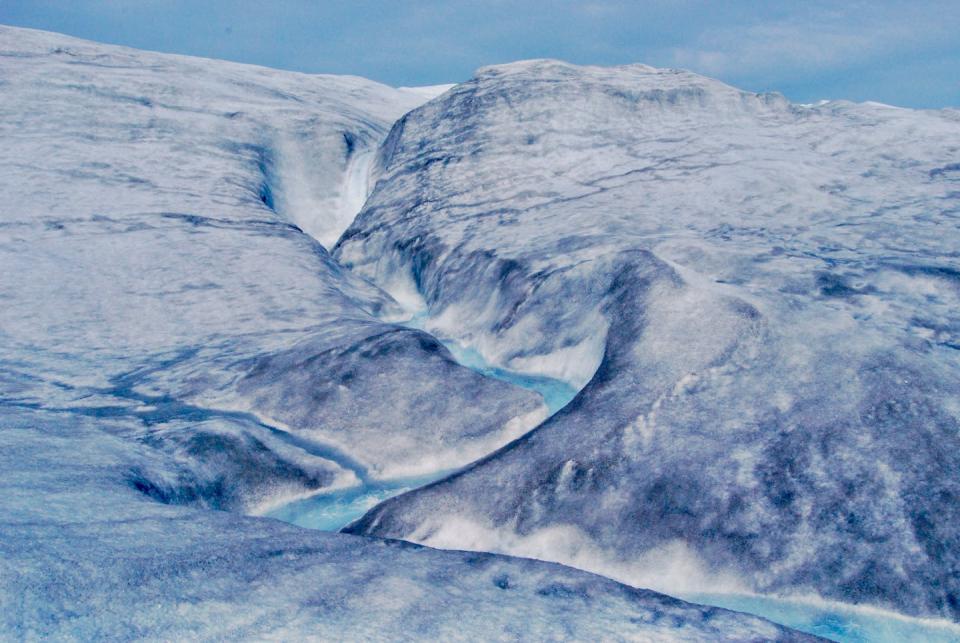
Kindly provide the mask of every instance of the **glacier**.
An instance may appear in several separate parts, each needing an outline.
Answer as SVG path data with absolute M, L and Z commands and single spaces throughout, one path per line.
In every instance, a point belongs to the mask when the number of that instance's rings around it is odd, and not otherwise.
M 801 634 L 752 615 L 690 603 L 560 565 L 493 554 L 441 551 L 399 541 L 305 529 L 264 516 L 309 496 L 337 494 L 456 469 L 523 434 L 550 412 L 541 394 L 460 365 L 441 339 L 405 324 L 405 305 L 363 277 L 343 268 L 328 252 L 378 179 L 377 150 L 393 123 L 409 110 L 449 88 L 396 89 L 358 78 L 302 74 L 91 43 L 56 34 L 0 26 L 0 389 L 0 639 L 450 639 L 807 640 Z
M 427 307 L 426 330 L 459 340 L 502 368 L 564 380 L 580 391 L 572 402 L 536 429 L 458 473 L 378 505 L 346 531 L 404 539 L 440 547 L 494 551 L 561 562 L 660 591 L 814 596 L 929 618 L 960 619 L 960 485 L 960 314 L 958 255 L 960 116 L 956 110 L 920 111 L 836 101 L 809 106 L 791 104 L 780 95 L 747 93 L 690 72 L 642 66 L 597 68 L 540 60 L 483 68 L 475 77 L 400 118 L 379 151 L 380 179 L 364 208 L 333 250 L 336 260 L 387 290 L 414 289 Z
M 339 202 L 356 200 L 354 161 L 364 165 L 395 119 L 425 98 L 356 78 L 313 76 L 102 47 L 31 32 L 6 30 L 3 49 L 9 51 L 3 89 L 0 163 L 6 200 L 0 250 L 5 383 L 12 404 L 43 408 L 84 407 L 86 413 L 128 414 L 141 425 L 130 437 L 176 454 L 184 466 L 180 484 L 146 480 L 166 496 L 192 497 L 220 508 L 252 509 L 324 487 L 349 485 L 364 477 L 414 475 L 461 466 L 533 427 L 541 398 L 459 366 L 438 341 L 425 333 L 382 321 L 401 308 L 390 296 L 339 266 L 309 231 L 340 223 Z M 207 471 L 205 462 L 226 450 L 270 452 L 247 461 L 244 475 L 222 476 L 222 467 Z M 411 395 L 406 379 L 418 380 L 420 395 Z M 256 468 L 288 470 L 277 475 Z
M 600 69 L 541 59 L 483 68 L 466 84 L 396 89 L 363 78 L 306 74 L 97 44 L 56 34 L 0 26 L 0 524 L 0 639 L 213 638 L 608 640 L 959 640 L 956 474 L 960 400 L 960 279 L 956 271 L 960 113 L 835 102 L 796 106 L 777 94 L 750 94 L 691 73 L 636 65 Z
M 756 617 L 688 603 L 558 565 L 487 554 L 436 551 L 407 543 L 306 530 L 277 521 L 156 502 L 127 485 L 126 473 L 132 465 L 171 468 L 168 455 L 139 448 L 132 441 L 105 433 L 99 420 L 75 414 L 4 409 L 0 446 L 0 634 L 4 640 L 199 639 L 320 639 L 463 640 L 481 638 L 699 640 L 805 640 L 802 636 Z

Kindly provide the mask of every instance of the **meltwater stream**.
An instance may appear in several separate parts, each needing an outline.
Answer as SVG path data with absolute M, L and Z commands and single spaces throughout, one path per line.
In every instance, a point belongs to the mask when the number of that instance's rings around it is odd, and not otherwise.
M 424 485 L 449 475 L 455 470 L 442 470 L 420 476 L 385 480 L 371 480 L 359 486 L 318 494 L 277 507 L 264 515 L 303 527 L 328 531 L 338 531 L 360 517 L 377 504 L 389 498 Z M 461 346 L 454 341 L 439 338 L 459 363 L 486 376 L 505 381 L 536 392 L 542 396 L 551 416 L 565 406 L 576 395 L 577 390 L 565 382 L 551 378 L 519 374 L 491 365 L 475 350 Z M 415 318 L 405 325 L 420 328 Z
M 677 597 L 689 601 L 754 614 L 798 630 L 843 643 L 960 642 L 960 626 L 943 620 L 911 618 L 884 611 L 824 601 L 807 601 L 748 595 L 732 594 L 694 593 Z M 387 480 L 371 480 L 360 486 L 319 494 L 275 508 L 265 515 L 303 527 L 328 531 L 338 531 L 360 517 L 380 502 L 447 476 L 455 470 L 443 470 L 420 476 Z M 515 373 L 492 365 L 478 352 L 453 341 L 439 338 L 459 363 L 484 375 L 505 381 L 539 393 L 543 397 L 551 415 L 563 408 L 577 393 L 576 389 L 561 380 Z M 422 320 L 418 315 L 404 324 L 422 330 Z
M 874 608 L 862 607 L 818 599 L 805 600 L 741 594 L 691 593 L 677 596 L 684 600 L 757 615 L 779 624 L 842 643 L 957 643 L 960 639 L 960 626 L 943 619 L 927 619 L 904 616 Z
M 377 504 L 387 499 L 431 482 L 447 475 L 451 471 L 444 471 L 416 477 L 379 481 L 374 481 L 358 486 L 326 493 L 322 493 L 283 505 L 268 512 L 264 515 L 306 528 L 328 531 L 338 531 L 363 515 Z

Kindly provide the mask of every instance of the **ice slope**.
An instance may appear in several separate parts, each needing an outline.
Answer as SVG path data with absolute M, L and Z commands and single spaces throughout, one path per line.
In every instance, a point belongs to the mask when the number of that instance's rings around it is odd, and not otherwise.
M 567 407 L 533 431 L 462 472 L 379 505 L 348 531 L 407 539 L 435 546 L 505 552 L 564 562 L 657 590 L 805 594 L 960 620 L 960 217 L 960 120 L 955 110 L 923 112 L 839 101 L 800 107 L 775 94 L 754 95 L 687 72 L 646 67 L 590 68 L 546 60 L 491 67 L 399 120 L 380 149 L 378 186 L 333 253 L 343 264 L 399 295 L 421 297 L 430 311 L 426 329 L 455 337 L 501 367 L 560 378 L 583 390 Z
M 391 297 L 337 265 L 320 242 L 334 240 L 366 197 L 369 160 L 393 121 L 428 96 L 356 78 L 311 75 L 99 45 L 49 33 L 0 27 L 0 401 L 3 407 L 55 409 L 92 417 L 127 417 L 118 432 L 141 445 L 177 456 L 178 474 L 145 476 L 138 484 L 156 499 L 255 512 L 284 500 L 377 478 L 445 470 L 468 463 L 531 428 L 547 412 L 539 396 L 461 367 L 438 341 L 425 333 L 380 321 L 403 312 Z
M 390 296 L 340 268 L 302 226 L 321 236 L 357 176 L 350 161 L 370 151 L 411 101 L 410 95 L 359 79 L 309 76 L 97 45 L 52 34 L 0 27 L 0 468 L 0 639 L 472 639 L 476 638 L 706 640 L 801 640 L 800 636 L 755 617 L 691 604 L 556 565 L 487 555 L 440 552 L 402 543 L 311 531 L 235 512 L 261 510 L 280 499 L 349 486 L 389 471 L 463 462 L 522 429 L 514 418 L 545 412 L 539 397 L 459 366 L 440 342 L 423 332 L 378 321 L 400 310 Z
M 716 641 L 809 640 L 801 635 L 752 616 L 684 602 L 557 565 L 488 554 L 437 551 L 406 543 L 306 530 L 272 520 L 153 502 L 127 484 L 132 467 L 172 470 L 171 456 L 137 447 L 136 443 L 106 434 L 103 426 L 130 422 L 125 418 L 90 418 L 70 413 L 5 408 L 0 418 L 0 629 L 1 640 L 570 640 Z

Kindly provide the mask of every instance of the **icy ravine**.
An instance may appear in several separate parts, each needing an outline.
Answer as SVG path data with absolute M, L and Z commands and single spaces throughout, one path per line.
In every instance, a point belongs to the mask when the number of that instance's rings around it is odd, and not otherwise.
M 433 337 L 379 320 L 395 301 L 338 266 L 302 229 L 321 222 L 305 204 L 342 204 L 346 169 L 357 150 L 371 149 L 395 118 L 424 99 L 361 79 L 315 76 L 103 46 L 49 33 L 0 27 L 0 301 L 0 639 L 386 638 L 404 640 L 476 638 L 702 640 L 800 640 L 805 637 L 754 617 L 691 604 L 559 566 L 484 554 L 442 552 L 401 543 L 313 531 L 237 514 L 305 493 L 352 484 L 357 472 L 428 467 L 489 450 L 504 424 L 541 406 L 537 397 L 459 366 Z M 347 449 L 334 449 L 345 435 L 329 418 L 351 420 Z M 419 400 L 406 394 L 411 380 L 423 385 Z M 305 414 L 271 418 L 288 405 Z M 433 461 L 422 462 L 425 444 Z
M 292 500 L 279 506 L 271 507 L 264 514 L 299 526 L 327 531 L 338 531 L 360 518 L 377 504 L 395 496 L 444 478 L 454 472 L 440 469 L 420 476 L 388 479 L 371 479 L 367 476 L 357 476 L 361 483 L 344 489 L 334 488 L 317 492 L 305 498 Z M 477 372 L 483 376 L 501 380 L 536 393 L 543 399 L 546 406 L 544 412 L 534 412 L 523 425 L 518 426 L 516 437 L 520 437 L 525 426 L 537 424 L 559 411 L 575 397 L 577 390 L 565 382 L 550 378 L 525 375 L 505 370 L 489 363 L 475 351 L 464 347 L 451 340 L 440 340 L 458 363 Z M 421 328 L 422 320 L 415 319 L 404 324 L 412 328 Z
M 335 258 L 396 296 L 425 300 L 432 314 L 428 328 L 466 343 L 501 367 L 564 379 L 584 389 L 572 403 L 524 438 L 445 480 L 382 503 L 349 531 L 402 538 L 442 547 L 489 550 L 555 560 L 661 590 L 706 591 L 719 587 L 772 594 L 810 594 L 912 614 L 957 619 L 960 614 L 960 520 L 956 499 L 960 493 L 960 365 L 955 348 L 960 331 L 960 290 L 957 272 L 960 123 L 955 111 L 926 112 L 835 102 L 812 106 L 791 105 L 778 95 L 752 95 L 690 73 L 645 67 L 581 68 L 549 60 L 492 67 L 400 120 L 380 149 L 381 178 L 360 215 L 335 248 Z
M 13 400 L 43 407 L 137 405 L 110 395 L 114 380 L 136 374 L 129 386 L 138 392 L 203 408 L 252 413 L 300 438 L 346 453 L 377 477 L 413 475 L 464 464 L 514 437 L 517 424 L 541 405 L 536 397 L 463 369 L 428 335 L 379 321 L 385 310 L 397 307 L 390 297 L 343 269 L 300 226 L 336 234 L 343 215 L 366 190 L 367 159 L 394 120 L 426 97 L 359 79 L 284 73 L 239 65 L 102 47 L 30 31 L 6 30 L 0 164 L 6 200 L 0 223 L 0 286 L 9 305 L 2 307 L 5 383 Z M 178 479 L 217 506 L 229 495 L 231 508 L 262 506 L 272 495 L 294 497 L 323 488 L 337 466 L 297 448 L 261 458 L 250 453 L 267 445 L 259 429 L 220 422 L 173 430 L 179 419 L 164 424 L 153 419 L 137 439 L 179 453 L 186 467 Z M 220 481 L 204 461 L 219 458 L 215 444 L 244 458 L 258 474 Z M 421 382 L 422 395 L 411 396 L 404 382 L 414 376 Z M 274 487 L 279 474 L 292 486 Z M 485 397 L 482 406 L 473 401 L 477 389 Z

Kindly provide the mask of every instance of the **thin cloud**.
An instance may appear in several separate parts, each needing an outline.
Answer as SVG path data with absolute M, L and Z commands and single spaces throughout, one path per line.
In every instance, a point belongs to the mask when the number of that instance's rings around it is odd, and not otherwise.
M 809 75 L 861 66 L 875 60 L 893 58 L 902 53 L 915 54 L 920 50 L 940 47 L 947 43 L 957 26 L 943 16 L 912 12 L 866 12 L 858 5 L 841 11 L 822 11 L 803 16 L 745 25 L 729 26 L 703 32 L 691 44 L 670 48 L 668 55 L 675 66 L 691 68 L 706 74 L 720 76 L 780 75 L 785 73 Z
M 692 69 L 752 91 L 779 90 L 801 103 L 826 97 L 874 100 L 913 106 L 960 105 L 956 68 L 960 68 L 960 4 L 955 0 L 847 0 L 842 3 L 812 0 L 803 3 L 750 0 L 560 0 L 439 0 L 323 2 L 284 0 L 266 4 L 252 0 L 139 0 L 133 3 L 116 0 L 0 0 L 0 21 L 136 47 L 221 58 L 311 72 L 355 74 L 395 85 L 433 84 L 465 80 L 480 66 L 525 58 L 561 58 L 575 63 L 607 65 L 635 62 Z

